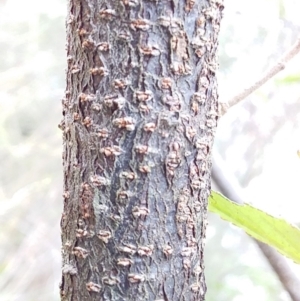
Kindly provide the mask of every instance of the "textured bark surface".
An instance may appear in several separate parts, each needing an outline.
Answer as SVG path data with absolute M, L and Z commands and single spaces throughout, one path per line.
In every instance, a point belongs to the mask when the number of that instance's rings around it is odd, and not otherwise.
M 62 300 L 160 301 L 203 300 L 206 289 L 204 275 L 203 251 L 206 225 L 207 201 L 210 191 L 211 149 L 218 116 L 216 80 L 215 76 L 217 39 L 223 6 L 220 0 L 177 1 L 123 0 L 117 1 L 87 0 L 70 0 L 67 24 L 67 44 L 68 60 L 66 96 L 63 100 L 63 110 L 64 118 L 61 125 L 64 135 L 64 210 L 61 223 L 62 239 L 63 273 L 61 287 Z

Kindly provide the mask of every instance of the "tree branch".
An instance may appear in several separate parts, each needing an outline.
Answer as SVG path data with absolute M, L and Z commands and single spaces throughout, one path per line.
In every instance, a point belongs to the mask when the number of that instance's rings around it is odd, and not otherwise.
M 245 89 L 241 92 L 239 93 L 228 101 L 223 103 L 220 103 L 221 107 L 220 113 L 222 117 L 228 110 L 228 109 L 237 104 L 242 100 L 248 96 L 260 87 L 279 72 L 285 68 L 286 63 L 299 53 L 300 49 L 300 37 L 296 42 L 282 57 L 278 62 L 265 73 L 263 74 L 261 78 L 260 78 L 249 87 Z
M 300 292 L 299 294 L 300 281 L 289 266 L 286 261 L 284 257 L 271 247 L 263 243 L 253 239 L 277 275 L 283 286 L 286 290 L 290 296 L 292 301 L 300 301 Z M 243 195 L 239 191 L 240 189 L 234 178 L 224 172 L 224 167 L 220 163 L 221 160 L 214 156 L 213 161 L 212 178 L 218 187 L 221 193 L 233 201 L 237 203 L 243 203 L 241 195 Z

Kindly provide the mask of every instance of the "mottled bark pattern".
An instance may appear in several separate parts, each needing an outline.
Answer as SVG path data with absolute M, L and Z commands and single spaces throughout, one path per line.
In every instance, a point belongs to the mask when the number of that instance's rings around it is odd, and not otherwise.
M 203 251 L 206 225 L 207 201 L 210 191 L 211 149 L 218 116 L 216 80 L 215 76 L 217 39 L 223 6 L 221 0 L 156 0 L 69 0 L 69 14 L 67 20 L 67 44 L 68 60 L 66 96 L 63 100 L 64 119 L 60 125 L 64 135 L 64 210 L 61 223 L 62 233 L 63 273 L 61 287 L 62 300 L 158 301 L 203 300 L 206 290 L 203 269 Z

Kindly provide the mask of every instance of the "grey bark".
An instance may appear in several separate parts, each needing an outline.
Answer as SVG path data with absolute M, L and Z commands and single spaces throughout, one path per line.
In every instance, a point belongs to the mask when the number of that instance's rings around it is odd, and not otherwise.
M 64 144 L 63 162 L 64 166 L 64 209 L 61 222 L 62 238 L 63 276 L 60 289 L 62 300 L 107 300 L 116 301 L 147 300 L 151 301 L 204 300 L 205 290 L 203 251 L 206 225 L 207 201 L 210 191 L 211 149 L 218 117 L 217 89 L 215 76 L 217 40 L 222 8 L 222 1 L 160 1 L 124 0 L 120 1 L 70 0 L 67 22 L 67 47 L 68 59 L 66 95 L 63 101 L 63 120 L 61 124 Z

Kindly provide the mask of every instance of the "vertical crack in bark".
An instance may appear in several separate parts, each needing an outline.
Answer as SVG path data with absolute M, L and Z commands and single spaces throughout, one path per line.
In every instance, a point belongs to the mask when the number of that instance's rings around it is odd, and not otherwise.
M 62 300 L 104 300 L 119 301 L 204 300 L 205 290 L 203 252 L 206 224 L 206 208 L 210 187 L 211 149 L 218 117 L 217 96 L 217 86 L 215 77 L 217 40 L 222 8 L 222 0 L 184 1 L 122 0 L 118 1 L 70 0 L 67 22 L 67 42 L 68 62 L 66 95 L 63 101 L 64 118 L 61 125 L 64 135 L 64 211 L 62 219 L 63 267 L 63 277 L 61 287 Z

